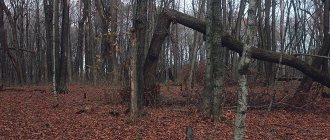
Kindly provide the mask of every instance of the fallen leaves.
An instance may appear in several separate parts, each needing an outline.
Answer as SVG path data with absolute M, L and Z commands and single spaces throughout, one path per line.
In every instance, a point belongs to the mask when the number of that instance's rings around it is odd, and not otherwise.
M 148 107 L 144 108 L 146 115 L 140 117 L 138 122 L 134 123 L 128 123 L 128 116 L 124 114 L 128 106 L 124 104 L 104 104 L 104 91 L 112 92 L 109 90 L 103 90 L 108 87 L 78 86 L 74 85 L 70 87 L 70 94 L 62 94 L 59 96 L 60 104 L 58 108 L 51 108 L 52 98 L 50 87 L 36 87 L 41 90 L 32 90 L 27 87 L 22 88 L 30 92 L 18 91 L 2 91 L 0 95 L 0 139 L 184 139 L 187 126 L 191 126 L 194 139 L 232 139 L 235 114 L 235 109 L 225 109 L 222 114 L 222 122 L 218 124 L 213 124 L 211 120 L 199 113 L 193 104 L 168 104 L 159 107 L 151 108 Z M 249 110 L 247 116 L 245 136 L 246 139 L 326 139 L 330 137 L 330 117 L 329 113 L 330 101 L 322 98 L 312 110 L 304 111 L 299 111 L 278 109 L 268 113 L 261 109 L 257 110 Z M 179 87 L 171 86 L 169 91 L 162 89 L 164 100 L 185 100 L 181 92 Z M 197 89 L 191 97 L 193 103 L 198 93 Z M 78 114 L 75 113 L 83 108 L 86 112 Z M 250 89 L 256 92 L 261 89 Z M 82 98 L 86 92 L 86 99 Z M 227 88 L 233 91 L 228 93 L 234 93 L 233 89 Z

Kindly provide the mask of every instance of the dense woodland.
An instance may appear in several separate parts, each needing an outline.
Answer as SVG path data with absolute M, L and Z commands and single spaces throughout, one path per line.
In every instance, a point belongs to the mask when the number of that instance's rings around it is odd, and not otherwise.
M 0 138 L 61 138 L 71 137 L 78 138 L 143 139 L 157 139 L 161 138 L 188 139 L 291 139 L 297 138 L 325 139 L 330 137 L 325 131 L 330 129 L 329 121 L 330 93 L 330 35 L 329 24 L 330 0 L 324 0 L 0 0 L 0 98 L 2 115 L 0 119 Z M 81 118 L 72 120 L 73 126 L 80 120 L 86 127 L 72 128 L 67 121 L 62 125 L 56 123 L 57 118 L 45 121 L 29 130 L 17 130 L 18 124 L 9 124 L 16 117 L 8 115 L 10 111 L 25 106 L 30 114 L 23 113 L 21 120 L 41 118 L 35 114 L 44 114 L 43 118 L 51 118 L 47 112 L 57 113 L 64 118 L 76 118 L 71 115 L 86 115 L 94 118 Z M 311 134 L 309 123 L 298 126 L 276 124 L 266 117 L 289 115 L 284 121 L 292 119 L 294 125 L 300 118 L 294 116 L 302 112 L 302 116 L 321 119 L 306 121 L 310 123 L 320 122 L 321 129 L 317 129 Z M 103 131 L 104 127 L 117 127 L 112 124 L 104 123 L 97 126 L 92 123 L 109 121 L 107 117 L 102 116 L 102 112 L 111 117 L 121 116 L 114 121 L 127 129 Z M 171 127 L 165 127 L 150 134 L 143 131 L 154 125 L 166 125 L 158 122 L 167 120 L 174 129 L 184 129 L 174 133 L 167 133 Z M 275 126 L 283 128 L 268 130 L 256 124 L 258 119 L 266 121 L 266 125 Z M 72 134 L 56 130 L 62 127 L 71 127 Z M 79 130 L 86 130 L 84 134 L 75 132 Z M 288 128 L 294 134 L 286 134 Z M 177 119 L 186 123 L 172 122 Z M 155 123 L 152 114 L 157 114 Z M 189 118 L 189 123 L 181 118 Z M 37 128 L 48 130 L 39 132 Z M 252 129 L 260 127 L 263 131 Z M 117 135 L 120 131 L 125 135 Z M 174 113 L 180 113 L 180 118 Z

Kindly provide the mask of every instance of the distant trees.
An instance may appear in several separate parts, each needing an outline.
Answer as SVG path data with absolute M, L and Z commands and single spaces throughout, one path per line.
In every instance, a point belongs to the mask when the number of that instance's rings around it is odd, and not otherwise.
M 142 110 L 142 104 L 149 105 L 156 105 L 159 101 L 159 84 L 174 80 L 174 84 L 186 84 L 190 92 L 195 83 L 205 86 L 201 102 L 202 107 L 216 122 L 218 117 L 217 109 L 221 106 L 221 92 L 223 83 L 235 81 L 241 77 L 238 73 L 239 55 L 244 54 L 243 45 L 239 40 L 249 39 L 248 33 L 250 29 L 247 23 L 250 19 L 243 17 L 248 0 L 234 1 L 219 0 L 219 1 L 193 0 L 187 7 L 187 2 L 182 5 L 175 1 L 147 1 L 125 2 L 117 0 L 83 0 L 79 1 L 59 0 L 28 1 L 24 0 L 10 1 L 0 0 L 1 13 L 0 64 L 0 79 L 2 83 L 39 84 L 48 84 L 51 80 L 54 73 L 56 77 L 56 91 L 59 93 L 67 91 L 66 84 L 71 83 L 91 83 L 95 85 L 99 83 L 111 84 L 117 86 L 137 86 L 130 92 L 136 94 L 138 111 Z M 256 1 L 257 8 L 255 19 L 257 31 L 255 31 L 256 41 L 251 49 L 251 57 L 258 60 L 251 62 L 251 68 L 255 70 L 254 78 L 264 82 L 258 83 L 268 86 L 277 78 L 273 70 L 275 66 L 279 69 L 278 75 L 298 78 L 304 74 L 313 79 L 305 77 L 293 98 L 304 100 L 304 93 L 309 90 L 314 80 L 324 85 L 330 86 L 327 60 L 320 58 L 311 58 L 310 54 L 325 56 L 329 55 L 329 6 L 328 1 L 305 1 L 281 0 L 277 3 L 273 1 Z M 136 70 L 135 78 L 129 76 L 129 71 L 134 69 L 134 63 Z M 131 34 L 130 27 L 134 28 Z M 135 57 L 131 61 L 131 55 Z

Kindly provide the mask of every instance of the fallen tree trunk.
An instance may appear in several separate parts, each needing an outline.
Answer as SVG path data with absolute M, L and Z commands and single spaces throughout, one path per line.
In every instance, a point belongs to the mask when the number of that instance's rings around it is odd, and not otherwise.
M 145 62 L 144 67 L 144 89 L 150 92 L 153 91 L 147 95 L 154 95 L 153 99 L 147 99 L 150 100 L 154 100 L 155 97 L 156 101 L 159 93 L 153 93 L 160 90 L 156 90 L 158 86 L 157 85 L 158 83 L 156 78 L 157 70 L 157 66 L 162 45 L 165 39 L 168 34 L 170 25 L 172 23 L 179 23 L 185 26 L 205 34 L 206 30 L 206 26 L 205 22 L 201 20 L 183 13 L 173 10 L 169 9 L 165 9 L 159 16 L 158 21 L 155 28 L 156 29 L 153 35 Z M 268 62 L 279 63 L 281 56 L 282 60 L 281 64 L 284 65 L 290 66 L 299 70 L 316 81 L 330 88 L 330 76 L 324 73 L 292 55 L 282 54 L 278 52 L 271 51 L 253 47 L 252 46 L 251 51 L 252 58 Z M 222 45 L 227 48 L 240 54 L 242 53 L 243 48 L 243 44 L 229 35 L 224 35 L 222 38 Z M 149 97 L 144 96 L 145 99 Z
M 285 54 L 282 54 L 278 52 L 270 51 L 258 48 L 253 47 L 252 49 L 251 47 L 251 52 L 252 58 L 264 61 L 266 61 L 275 63 L 279 63 L 280 57 L 282 57 L 282 61 L 281 64 L 293 67 L 302 72 L 311 78 L 320 83 L 328 87 L 330 87 L 330 76 L 313 67 L 307 63 L 299 59 L 294 56 Z M 183 13 L 174 10 L 168 9 L 166 9 L 163 14 L 167 16 L 166 18 L 168 18 L 174 22 L 176 22 L 193 29 L 198 31 L 202 33 L 205 33 L 206 29 L 206 25 L 204 21 L 198 19 Z M 227 48 L 240 54 L 242 53 L 243 48 L 243 44 L 229 35 L 225 35 L 222 39 L 222 45 Z M 156 46 L 151 46 L 151 48 Z

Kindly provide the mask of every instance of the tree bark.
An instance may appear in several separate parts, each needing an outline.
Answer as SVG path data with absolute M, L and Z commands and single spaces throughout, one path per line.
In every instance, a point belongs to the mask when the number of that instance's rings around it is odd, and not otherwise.
M 129 106 L 130 110 L 130 119 L 134 122 L 137 120 L 138 116 L 139 109 L 138 108 L 138 88 L 137 75 L 137 46 L 136 42 L 137 42 L 136 38 L 136 34 L 134 30 L 132 30 L 131 33 L 130 39 L 131 43 L 130 52 L 131 56 L 130 57 L 130 94 L 130 102 Z
M 226 53 L 226 49 L 222 47 L 221 39 L 222 39 L 223 24 L 221 10 L 221 1 L 217 0 L 209 0 L 211 1 L 210 6 L 211 10 L 209 14 L 210 19 L 211 17 L 210 30 L 210 36 L 206 35 L 207 41 L 209 37 L 210 38 L 211 52 L 210 51 L 211 59 L 211 79 L 210 77 L 211 83 L 211 88 L 212 94 L 210 99 L 212 103 L 212 120 L 216 123 L 220 122 L 220 116 L 222 109 L 221 104 L 222 106 L 223 91 L 224 81 L 223 83 L 224 75 L 224 70 Z
M 266 0 L 265 3 L 265 36 L 266 36 L 265 40 L 266 50 L 272 50 L 272 48 L 276 46 L 274 46 L 272 47 L 271 29 L 270 24 L 270 16 L 271 0 Z M 273 64 L 270 62 L 265 62 L 265 67 L 266 81 L 268 84 L 268 85 L 272 84 L 273 78 L 274 80 L 273 68 Z M 272 30 L 275 31 L 275 30 L 276 29 Z
M 77 58 L 75 63 L 76 65 L 76 73 L 79 78 L 78 79 L 82 81 L 84 81 L 83 64 L 83 56 L 84 38 L 84 32 L 85 22 L 89 13 L 89 11 L 88 9 L 90 5 L 90 0 L 84 0 L 82 1 L 84 6 L 83 9 L 83 14 L 81 19 L 79 20 L 78 25 L 78 34 L 77 51 Z
M 114 85 L 118 85 L 119 76 L 118 69 L 117 59 L 116 55 L 116 51 L 118 46 L 117 37 L 117 25 L 118 5 L 118 0 L 111 0 L 110 3 L 111 7 L 110 9 L 111 19 L 111 23 L 110 27 L 111 33 L 109 38 L 110 40 L 110 56 L 112 67 L 112 73 L 113 77 L 112 80 Z
M 151 89 L 156 89 L 158 83 L 156 79 L 157 71 L 157 66 L 161 49 L 166 36 L 168 35 L 168 31 L 171 23 L 170 17 L 166 16 L 166 11 L 161 13 L 160 13 L 158 21 L 155 27 L 156 31 L 155 29 L 150 45 L 146 58 L 144 65 L 143 73 L 144 81 L 144 88 L 146 91 L 154 91 Z M 158 93 L 151 93 L 149 94 L 156 95 L 160 93 Z
M 52 73 L 52 37 L 52 31 L 53 13 L 53 0 L 43 0 L 44 10 L 45 23 L 46 41 L 46 58 L 47 68 L 46 66 L 47 72 L 47 77 L 49 77 L 49 81 L 48 79 L 47 82 L 50 82 L 51 78 L 53 74 Z
M 57 65 L 56 62 L 56 32 L 55 30 L 57 26 L 58 28 L 58 22 L 56 22 L 56 17 L 58 10 L 57 6 L 58 0 L 53 0 L 53 8 L 52 15 L 53 13 L 52 20 L 52 75 L 53 93 L 53 97 L 54 95 L 53 102 L 53 106 L 56 107 L 59 105 L 57 89 L 56 88 L 57 85 L 56 80 L 57 82 L 56 75 L 57 75 L 56 70 Z
M 239 78 L 238 82 L 239 82 L 238 96 L 237 111 L 235 121 L 234 140 L 242 140 L 244 135 L 245 120 L 247 112 L 247 99 L 248 93 L 247 78 L 246 74 L 247 75 L 250 63 L 251 63 L 251 52 L 253 52 L 251 49 L 254 44 L 255 46 L 255 37 L 257 32 L 256 23 L 256 11 L 257 7 L 256 5 L 257 1 L 255 0 L 249 0 L 248 17 L 247 36 L 246 41 L 246 45 L 244 45 L 242 55 L 239 61 L 238 71 L 240 75 L 239 74 Z
M 69 37 L 69 0 L 63 0 L 62 14 L 63 14 L 62 19 L 62 23 L 61 42 L 61 55 L 60 59 L 59 76 L 58 74 L 59 81 L 57 85 L 57 91 L 59 94 L 62 93 L 66 93 L 68 92 L 67 85 L 67 81 L 68 71 L 67 67 L 68 63 L 68 55 Z

